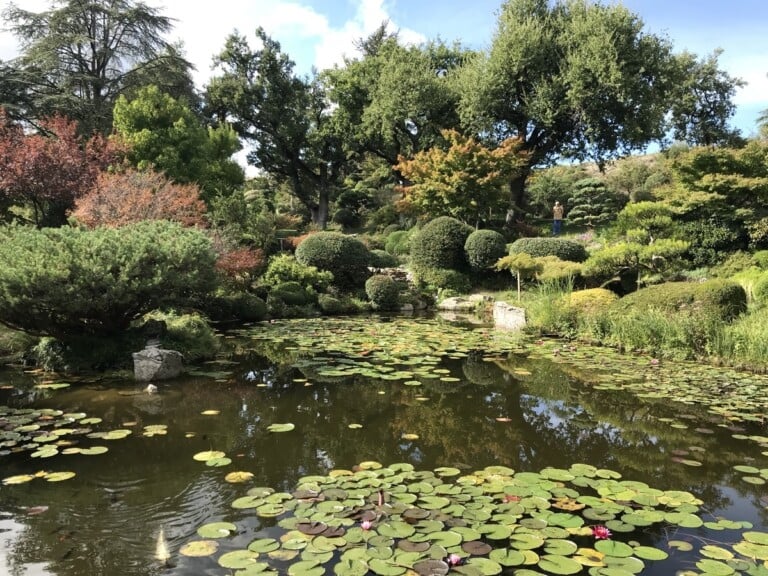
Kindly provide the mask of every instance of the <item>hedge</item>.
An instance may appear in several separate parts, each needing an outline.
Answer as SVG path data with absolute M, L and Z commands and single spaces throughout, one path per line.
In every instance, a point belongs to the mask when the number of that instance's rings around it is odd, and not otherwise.
M 300 243 L 296 250 L 296 260 L 302 264 L 331 272 L 333 276 L 332 284 L 343 290 L 352 290 L 363 287 L 367 278 L 370 274 L 368 270 L 370 258 L 369 251 L 365 245 L 354 237 L 334 232 L 320 232 L 309 236 Z
M 575 241 L 559 238 L 534 237 L 532 238 L 521 238 L 512 243 L 509 247 L 509 253 L 527 253 L 534 257 L 555 256 L 563 260 L 575 262 L 583 262 L 587 259 L 588 254 L 584 246 Z

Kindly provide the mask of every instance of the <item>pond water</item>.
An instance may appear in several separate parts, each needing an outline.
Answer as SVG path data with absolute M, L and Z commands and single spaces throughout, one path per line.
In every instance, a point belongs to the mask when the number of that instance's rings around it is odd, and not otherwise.
M 766 378 L 689 364 L 670 365 L 642 356 L 622 356 L 600 348 L 573 347 L 556 342 L 519 342 L 484 327 L 461 326 L 436 319 L 375 319 L 290 321 L 244 329 L 227 335 L 221 358 L 178 380 L 158 384 L 158 392 L 151 395 L 130 379 L 63 380 L 71 386 L 58 388 L 43 373 L 0 372 L 0 433 L 19 429 L 20 409 L 35 408 L 32 437 L 62 428 L 61 439 L 37 444 L 61 444 L 53 454 L 39 453 L 39 446 L 16 452 L 26 439 L 0 441 L 0 478 L 22 477 L 40 472 L 75 472 L 75 477 L 54 483 L 43 477 L 0 485 L 0 574 L 49 576 L 234 574 L 216 562 L 221 555 L 265 535 L 279 536 L 276 519 L 231 506 L 255 486 L 291 493 L 307 476 L 325 475 L 336 468 L 352 471 L 361 462 L 406 463 L 421 471 L 450 466 L 465 474 L 493 465 L 530 473 L 584 463 L 661 490 L 688 491 L 701 501 L 698 512 L 710 527 L 638 526 L 633 534 L 613 534 L 616 539 L 642 542 L 670 553 L 664 562 L 646 561 L 641 573 L 661 576 L 688 569 L 690 574 L 766 574 L 760 541 L 749 570 L 716 552 L 703 571 L 701 546 L 722 550 L 741 540 L 743 531 L 762 532 L 768 524 L 764 483 L 768 445 L 764 427 Z M 200 539 L 197 528 L 218 521 L 234 522 L 238 529 L 218 541 L 217 553 L 201 557 L 180 555 L 182 547 Z M 578 573 L 623 576 L 633 573 L 628 566 L 585 569 Z M 171 557 L 166 564 L 155 559 L 158 537 L 162 530 Z M 508 574 L 569 573 L 533 567 L 505 568 Z M 69 447 L 107 446 L 105 453 L 63 453 Z M 193 455 L 219 450 L 227 460 L 196 460 Z M 126 437 L 88 437 L 88 433 L 130 430 Z M 253 474 L 243 483 L 224 480 L 235 470 Z M 720 517 L 743 523 L 725 530 L 713 523 Z M 271 424 L 293 424 L 292 431 L 269 432 Z M 692 552 L 668 545 L 668 541 L 691 543 Z

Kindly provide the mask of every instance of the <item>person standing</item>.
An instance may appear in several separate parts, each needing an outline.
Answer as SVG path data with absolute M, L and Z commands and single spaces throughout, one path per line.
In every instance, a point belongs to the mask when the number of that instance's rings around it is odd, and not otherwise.
M 564 212 L 564 208 L 559 201 L 556 201 L 553 210 L 553 235 L 557 236 L 560 234 Z

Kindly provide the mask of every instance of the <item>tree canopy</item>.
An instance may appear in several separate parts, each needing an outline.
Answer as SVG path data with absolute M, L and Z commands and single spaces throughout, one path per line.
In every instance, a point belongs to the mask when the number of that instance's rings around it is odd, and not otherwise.
M 524 182 L 532 166 L 548 163 L 559 157 L 583 160 L 590 159 L 602 165 L 606 160 L 626 154 L 664 136 L 664 120 L 671 88 L 673 61 L 670 42 L 664 38 L 644 32 L 641 19 L 621 5 L 594 4 L 585 0 L 567 0 L 553 4 L 545 0 L 509 0 L 501 6 L 497 27 L 489 51 L 474 58 L 462 73 L 460 112 L 465 126 L 490 141 L 498 142 L 511 136 L 522 139 L 522 150 L 529 152 L 529 165 L 512 184 L 511 199 L 513 205 L 524 206 Z
M 21 55 L 14 64 L 22 76 L 30 100 L 26 116 L 37 118 L 57 113 L 78 121 L 82 130 L 88 133 L 94 130 L 107 134 L 112 128 L 112 107 L 118 96 L 151 78 L 152 82 L 177 87 L 191 85 L 189 73 L 192 64 L 183 59 L 177 48 L 163 39 L 163 35 L 172 29 L 172 19 L 162 15 L 159 10 L 140 1 L 128 0 L 53 0 L 50 9 L 40 12 L 33 12 L 12 4 L 3 12 L 3 19 L 21 44 Z

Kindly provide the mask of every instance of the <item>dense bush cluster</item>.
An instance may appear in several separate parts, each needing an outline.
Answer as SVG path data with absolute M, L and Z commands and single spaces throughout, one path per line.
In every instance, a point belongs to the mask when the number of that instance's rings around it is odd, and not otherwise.
M 365 287 L 366 293 L 374 310 L 394 310 L 398 308 L 399 300 L 399 288 L 394 279 L 389 276 L 381 274 L 371 276 L 366 282 Z
M 343 290 L 351 290 L 363 287 L 367 278 L 370 274 L 368 270 L 370 259 L 369 251 L 363 243 L 353 237 L 334 232 L 320 232 L 309 236 L 299 244 L 296 250 L 296 259 L 299 263 L 309 266 L 313 266 L 320 270 L 330 271 L 333 275 L 333 285 Z
M 383 250 L 375 249 L 370 251 L 370 266 L 373 268 L 390 268 L 397 267 L 399 264 L 397 257 L 390 253 Z
M 588 253 L 583 245 L 575 241 L 559 238 L 534 237 L 530 238 L 520 238 L 514 242 L 509 247 L 509 253 L 526 253 L 534 257 L 556 256 L 562 260 L 577 262 L 583 262 L 588 258 Z
M 469 292 L 471 289 L 471 283 L 469 277 L 465 274 L 456 270 L 436 268 L 415 268 L 413 271 L 415 281 L 429 290 L 446 290 L 453 293 L 460 294 Z
M 410 242 L 411 232 L 404 230 L 395 230 L 386 237 L 385 244 L 385 251 L 396 256 L 403 256 L 409 254 L 410 250 Z
M 411 238 L 411 263 L 417 268 L 447 269 L 463 271 L 467 269 L 467 262 L 463 247 L 474 229 L 456 219 L 449 217 L 439 217 L 429 222 L 417 233 Z
M 473 231 L 467 238 L 464 247 L 467 261 L 472 271 L 477 272 L 486 272 L 494 266 L 498 260 L 507 254 L 506 239 L 498 232 L 486 229 Z
M 120 228 L 102 228 L 87 230 L 74 228 L 42 229 L 6 227 L 0 233 L 0 321 L 19 330 L 63 338 L 76 334 L 109 336 L 122 333 L 134 319 L 152 310 L 167 307 L 181 307 L 200 302 L 215 286 L 214 255 L 209 238 L 200 231 L 166 221 L 148 221 Z
M 670 282 L 646 287 L 623 297 L 614 304 L 614 309 L 621 311 L 632 311 L 657 310 L 668 312 L 683 312 L 699 313 L 725 321 L 731 320 L 747 310 L 747 296 L 745 290 L 737 283 L 719 279 L 714 279 L 704 282 Z

